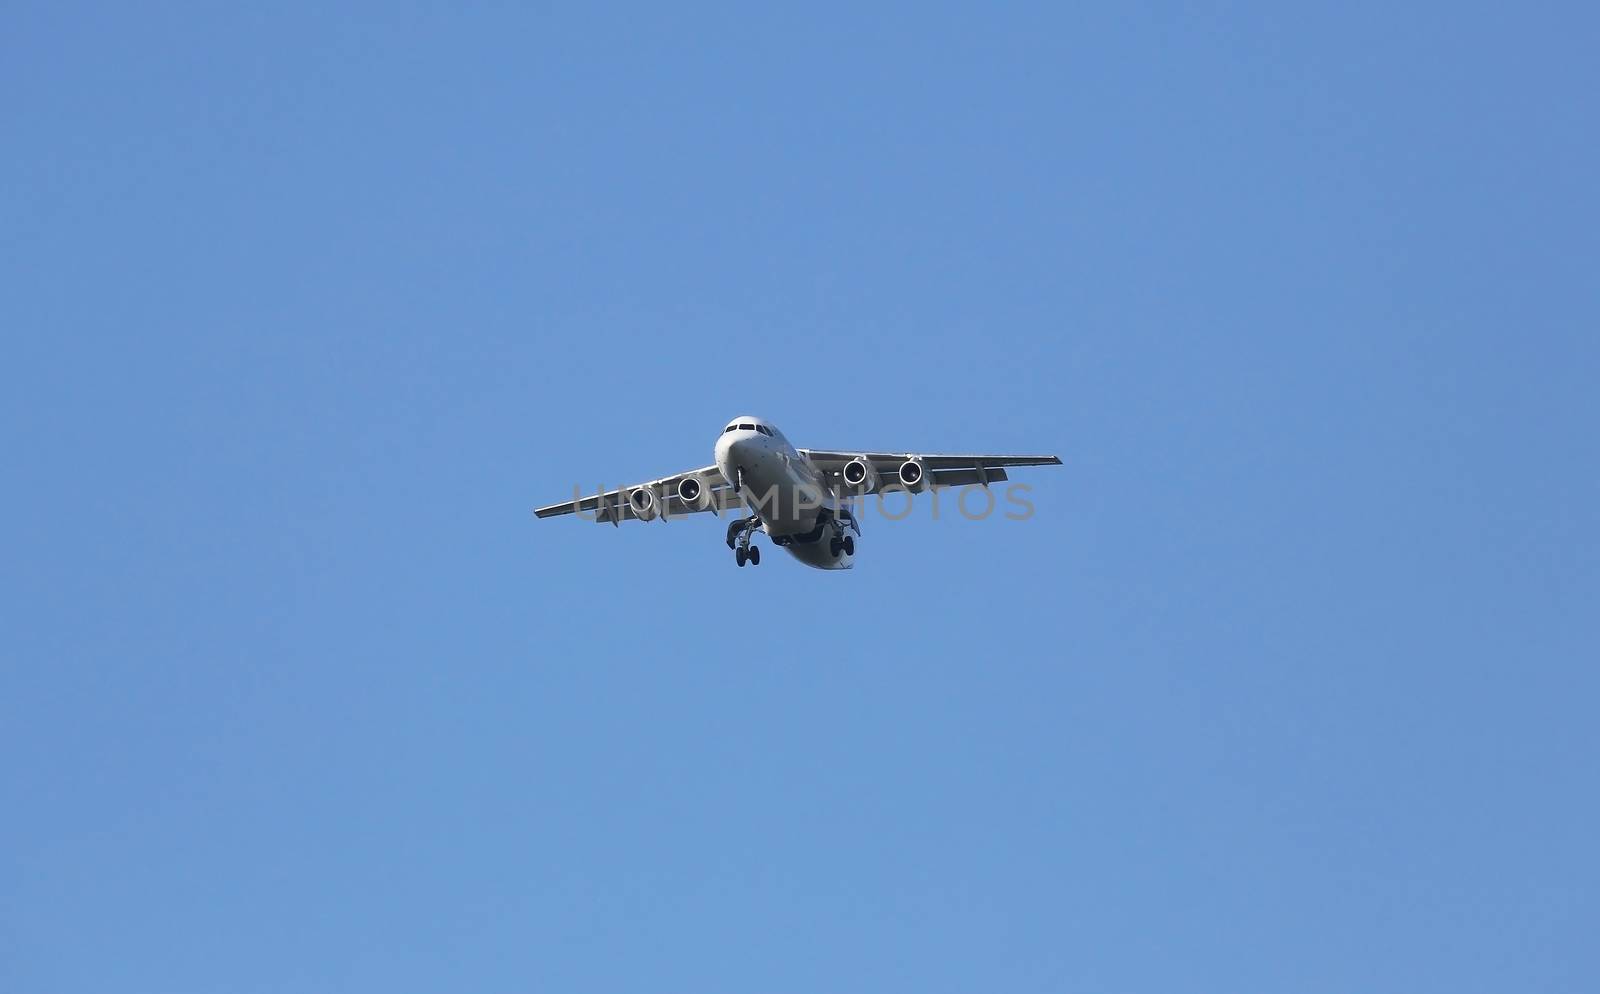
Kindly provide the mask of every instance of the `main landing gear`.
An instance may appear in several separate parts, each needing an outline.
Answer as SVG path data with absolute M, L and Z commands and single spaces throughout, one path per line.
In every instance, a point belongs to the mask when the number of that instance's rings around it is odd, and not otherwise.
M 737 566 L 742 567 L 747 563 L 758 566 L 760 562 L 759 548 L 751 544 L 751 537 L 763 528 L 759 516 L 752 515 L 751 517 L 734 521 L 729 526 L 727 536 L 727 545 L 734 550 Z
M 836 531 L 829 540 L 829 547 L 832 557 L 838 559 L 842 552 L 854 557 L 855 553 L 855 543 L 851 531 L 859 532 L 859 524 L 850 506 L 846 505 L 840 508 L 835 519 Z

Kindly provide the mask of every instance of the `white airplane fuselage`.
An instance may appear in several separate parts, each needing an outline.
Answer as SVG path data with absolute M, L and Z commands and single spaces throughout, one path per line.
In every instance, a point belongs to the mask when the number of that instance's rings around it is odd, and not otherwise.
M 781 432 L 767 422 L 750 419 L 748 423 L 760 423 L 761 429 L 728 426 L 715 445 L 715 461 L 722 475 L 761 521 L 762 529 L 774 542 L 804 564 L 821 569 L 850 569 L 854 563 L 853 547 L 860 534 L 858 522 L 830 492 L 820 471 L 791 445 Z M 851 535 L 851 549 L 835 553 L 830 541 Z

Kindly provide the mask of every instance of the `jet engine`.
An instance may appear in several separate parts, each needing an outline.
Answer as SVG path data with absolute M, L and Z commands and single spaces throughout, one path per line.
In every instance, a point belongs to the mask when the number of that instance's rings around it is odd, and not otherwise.
M 712 493 L 710 487 L 706 486 L 699 477 L 690 475 L 680 479 L 676 489 L 677 495 L 684 504 L 691 510 L 701 510 L 709 507 L 712 499 Z
M 843 467 L 841 474 L 846 490 L 851 493 L 864 495 L 876 492 L 878 485 L 878 475 L 871 462 L 864 457 L 855 457 Z
M 660 502 L 654 490 L 646 485 L 632 490 L 628 497 L 628 502 L 633 513 L 638 520 L 648 521 L 657 517 L 660 510 Z
M 929 472 L 923 460 L 916 458 L 910 458 L 900 465 L 897 472 L 898 481 L 906 490 L 912 493 L 921 493 L 927 490 L 931 483 Z

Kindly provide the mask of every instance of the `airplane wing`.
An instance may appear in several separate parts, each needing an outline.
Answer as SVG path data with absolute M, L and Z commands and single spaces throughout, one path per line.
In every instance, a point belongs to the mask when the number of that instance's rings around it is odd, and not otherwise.
M 842 469 L 855 458 L 864 458 L 870 462 L 880 481 L 880 489 L 892 489 L 900 486 L 897 475 L 898 468 L 908 460 L 919 460 L 927 470 L 930 484 L 937 487 L 1002 482 L 1007 480 L 1006 467 L 1060 465 L 1062 461 L 1057 455 L 949 454 L 892 453 L 838 450 L 802 449 L 797 450 L 824 473 L 831 487 L 843 486 Z
M 537 517 L 544 518 L 574 513 L 594 515 L 594 520 L 619 525 L 622 520 L 640 520 L 669 519 L 707 510 L 719 515 L 722 510 L 740 510 L 742 502 L 722 476 L 717 466 L 713 465 L 642 483 L 583 496 L 575 491 L 574 500 L 538 508 L 534 512 Z M 698 484 L 700 496 L 695 502 L 684 501 L 679 485 L 690 478 Z M 647 499 L 638 492 L 649 492 Z

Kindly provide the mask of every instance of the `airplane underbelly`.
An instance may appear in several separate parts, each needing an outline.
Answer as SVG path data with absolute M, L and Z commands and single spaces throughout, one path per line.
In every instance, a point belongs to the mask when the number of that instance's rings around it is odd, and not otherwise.
M 841 551 L 838 556 L 832 554 L 828 540 L 824 539 L 817 542 L 807 544 L 791 543 L 785 549 L 799 561 L 814 568 L 829 570 L 849 569 L 853 567 L 853 554 Z
M 802 481 L 775 453 L 746 471 L 746 502 L 762 520 L 769 535 L 784 535 L 807 531 L 814 527 L 818 510 L 814 499 L 808 503 L 802 499 L 800 488 Z
M 769 535 L 782 536 L 809 531 L 815 527 L 819 509 L 817 497 L 812 496 L 808 499 L 801 489 L 807 484 L 789 460 L 785 460 L 780 452 L 764 451 L 759 456 L 741 461 L 744 501 L 762 521 Z
M 718 447 L 718 466 L 729 481 L 740 480 L 743 501 L 761 521 L 765 532 L 799 561 L 815 568 L 833 570 L 853 567 L 853 554 L 842 549 L 836 555 L 831 541 L 842 536 L 836 521 L 819 522 L 823 504 L 831 505 L 814 470 L 793 453 L 765 446 L 741 444 L 737 446 Z

